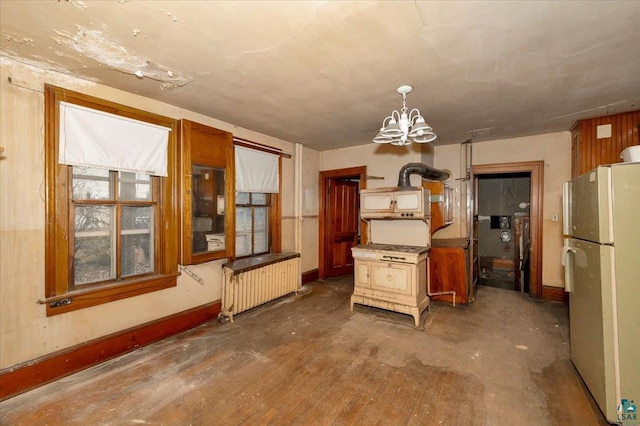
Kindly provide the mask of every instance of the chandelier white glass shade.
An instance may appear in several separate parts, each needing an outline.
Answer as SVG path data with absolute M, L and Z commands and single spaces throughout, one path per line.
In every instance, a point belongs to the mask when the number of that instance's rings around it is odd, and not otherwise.
M 374 143 L 384 144 L 389 143 L 393 145 L 402 146 L 409 145 L 412 141 L 418 143 L 424 143 L 433 142 L 437 137 L 433 130 L 425 121 L 418 109 L 412 109 L 407 115 L 406 99 L 406 95 L 412 91 L 412 86 L 405 85 L 398 88 L 397 92 L 403 96 L 403 105 L 401 111 L 394 110 L 391 114 L 383 120 L 382 126 L 379 132 L 373 139 Z

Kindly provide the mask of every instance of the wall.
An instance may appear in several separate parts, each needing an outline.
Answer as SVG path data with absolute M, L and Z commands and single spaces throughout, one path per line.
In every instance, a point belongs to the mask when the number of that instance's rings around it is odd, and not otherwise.
M 304 147 L 296 143 L 296 155 L 300 156 L 299 160 L 294 162 L 295 189 L 293 194 L 293 200 L 283 199 L 283 251 L 293 251 L 301 253 L 301 269 L 303 273 L 318 269 L 318 199 L 318 152 Z M 299 207 L 296 211 L 296 203 L 298 203 Z
M 571 178 L 571 135 L 569 131 L 525 137 L 472 143 L 472 165 L 538 161 L 544 161 L 544 172 L 542 245 L 543 257 L 543 286 L 564 287 L 563 268 L 561 264 L 561 250 L 563 245 L 562 232 L 562 183 Z M 464 176 L 464 161 L 461 161 L 461 145 L 435 146 L 434 167 L 452 170 L 453 179 L 450 184 L 456 188 L 457 200 L 454 206 L 454 224 L 436 233 L 433 238 L 456 238 L 466 236 L 466 225 L 461 217 L 460 187 L 461 181 L 455 180 Z M 551 220 L 552 214 L 558 214 L 560 220 L 555 223 Z
M 362 166 L 367 166 L 367 175 L 375 178 L 367 179 L 366 188 L 397 187 L 399 170 L 407 163 L 418 163 L 422 162 L 423 157 L 428 158 L 428 154 L 423 154 L 423 150 L 427 152 L 432 150 L 431 145 L 412 144 L 408 147 L 401 147 L 372 143 L 370 144 L 320 152 L 319 159 L 319 170 L 323 171 Z M 421 178 L 417 175 L 411 175 L 411 186 L 421 186 Z
M 51 71 L 45 71 L 0 57 L 0 145 L 6 149 L 0 162 L 0 370 L 72 346 L 218 300 L 221 295 L 221 261 L 188 267 L 205 281 L 202 285 L 185 274 L 180 276 L 176 287 L 47 318 L 44 306 L 35 302 L 44 296 L 44 253 L 45 205 L 44 182 L 44 100 L 42 90 L 44 82 L 173 118 L 185 118 L 231 132 L 236 136 L 279 148 L 293 154 L 294 144 L 283 141 L 170 105 Z M 294 224 L 292 205 L 294 176 L 293 159 L 283 159 L 282 177 L 283 185 L 283 214 L 291 218 L 283 221 L 283 248 L 293 249 L 292 231 Z M 303 253 L 307 266 L 312 268 L 317 254 L 312 251 L 310 258 Z M 305 155 L 309 163 L 313 163 L 317 154 L 308 150 Z M 25 84 L 29 89 L 8 83 L 8 77 Z M 312 238 L 303 247 L 318 245 Z M 312 213 L 313 205 L 307 207 Z
M 453 216 L 454 222 L 450 225 L 440 229 L 434 233 L 433 238 L 461 238 L 467 236 L 465 216 L 465 188 L 463 179 L 465 176 L 465 169 L 463 157 L 464 152 L 463 145 L 459 144 L 435 146 L 434 167 L 438 169 L 445 169 L 451 171 L 451 177 L 445 184 L 454 189 L 453 204 Z
M 621 154 L 627 147 L 638 145 L 640 141 L 640 110 L 632 112 L 583 120 L 577 122 L 572 130 L 572 177 L 577 177 L 591 170 L 600 165 L 617 163 L 622 161 Z M 598 129 L 602 125 L 604 131 L 609 125 L 610 137 L 602 133 L 598 139 Z
M 303 271 L 310 271 L 318 268 L 319 254 L 319 192 L 318 188 L 319 184 L 319 152 L 304 148 L 302 149 L 301 184 L 302 210 L 300 220 L 302 221 L 301 228 L 301 238 L 302 242 L 301 246 L 302 256 L 301 262 Z

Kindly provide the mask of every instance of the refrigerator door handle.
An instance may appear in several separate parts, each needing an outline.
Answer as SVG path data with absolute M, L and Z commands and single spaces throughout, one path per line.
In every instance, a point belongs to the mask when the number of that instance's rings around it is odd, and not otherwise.
M 570 200 L 571 192 L 571 182 L 564 182 L 562 188 L 563 214 L 562 223 L 564 235 L 571 235 L 571 198 Z
M 569 258 L 569 253 L 576 253 L 575 249 L 569 246 L 565 245 L 562 250 L 562 265 L 564 266 L 565 280 L 565 292 L 573 292 L 573 263 L 570 257 Z

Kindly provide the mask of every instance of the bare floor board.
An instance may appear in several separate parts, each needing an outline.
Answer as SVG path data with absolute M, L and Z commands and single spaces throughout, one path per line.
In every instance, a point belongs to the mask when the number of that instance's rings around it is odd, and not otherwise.
M 348 299 L 353 289 L 351 276 L 310 283 L 297 296 L 291 295 L 237 316 L 234 323 L 215 321 L 0 403 L 0 425 L 111 425 L 138 424 L 171 425 L 237 425 L 241 424 L 314 425 L 392 424 L 407 425 L 606 425 L 569 359 L 567 308 L 563 305 L 536 302 L 517 292 L 481 286 L 474 304 L 455 307 L 434 302 L 422 329 L 415 328 L 411 316 L 358 305 L 350 312 Z

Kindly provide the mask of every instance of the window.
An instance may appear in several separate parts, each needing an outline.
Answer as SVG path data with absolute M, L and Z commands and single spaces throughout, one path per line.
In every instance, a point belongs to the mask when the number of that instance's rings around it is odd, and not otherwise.
M 233 257 L 234 245 L 235 220 L 234 209 L 234 154 L 232 134 L 228 132 L 188 120 L 181 119 L 181 173 L 185 178 L 182 182 L 181 194 L 182 200 L 182 237 L 181 265 L 199 264 L 218 259 Z
M 269 223 L 271 199 L 272 194 L 260 193 L 236 193 L 236 257 L 255 255 L 270 252 L 270 228 Z
M 53 315 L 158 290 L 176 285 L 178 257 L 178 229 L 176 157 L 177 143 L 175 120 L 47 85 L 45 89 L 45 102 L 46 212 L 47 216 L 46 239 L 46 291 L 47 315 Z M 167 177 L 154 176 L 138 171 L 113 170 L 108 168 L 63 164 L 59 163 L 60 129 L 68 123 L 61 122 L 60 104 L 67 104 L 124 117 L 133 123 L 142 122 L 171 129 L 168 141 Z M 123 157 L 120 149 L 107 153 Z
M 234 138 L 235 178 L 235 257 L 243 257 L 268 253 L 281 253 L 281 199 L 280 195 L 282 156 L 290 156 L 270 147 L 241 139 Z
M 158 207 L 158 194 L 153 187 L 156 182 L 151 176 L 137 173 L 112 171 L 72 166 L 72 201 L 71 206 L 74 224 L 73 241 L 73 267 L 74 275 L 72 284 L 74 289 L 95 283 L 114 280 L 120 280 L 127 277 L 152 273 L 155 269 L 155 244 L 157 229 L 155 222 L 156 211 Z

